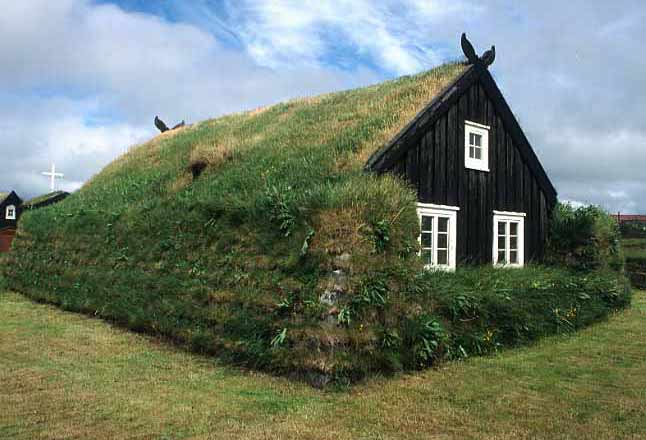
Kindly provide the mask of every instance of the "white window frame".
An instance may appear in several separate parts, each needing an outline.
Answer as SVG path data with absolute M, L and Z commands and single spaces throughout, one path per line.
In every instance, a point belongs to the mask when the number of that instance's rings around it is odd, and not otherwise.
M 16 218 L 16 209 L 15 205 L 8 205 L 6 208 L 5 215 L 5 219 L 10 220 L 15 220 Z M 11 212 L 13 214 L 10 214 L 10 210 Z
M 457 213 L 460 208 L 455 206 L 440 205 L 424 203 L 418 203 L 417 208 L 418 218 L 420 226 L 420 232 L 422 225 L 422 216 L 429 216 L 433 217 L 432 241 L 433 260 L 437 260 L 437 244 L 438 230 L 437 225 L 438 221 L 438 217 L 444 217 L 448 218 L 448 236 L 447 243 L 448 247 L 447 264 L 440 265 L 435 263 L 425 264 L 425 269 L 438 270 L 454 271 L 456 266 L 456 252 L 457 230 Z M 420 246 L 419 256 L 421 257 L 422 253 L 421 244 L 421 232 L 418 238 Z
M 464 120 L 465 127 L 464 131 L 465 135 L 464 141 L 465 147 L 465 167 L 471 169 L 489 172 L 489 134 L 490 126 L 485 125 L 470 121 Z M 470 158 L 470 134 L 475 134 L 481 136 L 482 143 L 480 147 L 481 149 L 481 159 Z
M 525 226 L 525 221 L 526 213 L 519 212 L 497 211 L 493 210 L 493 234 L 492 257 L 492 262 L 495 267 L 524 267 Z M 517 240 L 517 247 L 518 263 L 505 263 L 509 261 L 510 247 L 510 242 L 509 223 L 513 222 L 518 223 Z M 499 251 L 498 244 L 498 222 L 503 222 L 506 224 L 505 229 L 505 262 L 498 262 L 498 256 Z

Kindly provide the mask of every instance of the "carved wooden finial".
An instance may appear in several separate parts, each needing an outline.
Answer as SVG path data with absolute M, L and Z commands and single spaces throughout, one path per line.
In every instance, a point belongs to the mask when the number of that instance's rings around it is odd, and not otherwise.
M 484 52 L 480 59 L 486 67 L 490 65 L 494 62 L 495 58 L 495 46 L 492 45 L 491 49 Z
M 482 56 L 479 58 L 473 46 L 467 38 L 465 33 L 462 33 L 461 39 L 461 43 L 462 49 L 469 63 L 470 64 L 479 65 L 486 68 L 494 62 L 495 58 L 495 46 L 492 46 L 491 49 L 484 52 Z

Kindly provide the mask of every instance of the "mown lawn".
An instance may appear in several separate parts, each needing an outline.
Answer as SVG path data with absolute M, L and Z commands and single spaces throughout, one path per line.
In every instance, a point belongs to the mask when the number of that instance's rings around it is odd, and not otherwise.
M 638 238 L 633 238 L 629 239 L 622 239 L 622 245 L 625 254 L 627 258 L 646 258 L 646 239 Z
M 387 379 L 375 379 L 346 391 L 324 392 L 288 380 L 226 367 L 211 359 L 192 355 L 96 320 L 33 303 L 17 294 L 0 293 L 0 438 L 32 439 L 107 438 L 279 438 L 310 439 L 410 438 L 429 439 L 537 438 L 554 439 L 587 438 L 601 439 L 646 438 L 646 292 L 636 292 L 633 307 L 575 335 L 552 337 L 531 347 L 505 351 L 500 355 L 447 364 L 434 370 Z

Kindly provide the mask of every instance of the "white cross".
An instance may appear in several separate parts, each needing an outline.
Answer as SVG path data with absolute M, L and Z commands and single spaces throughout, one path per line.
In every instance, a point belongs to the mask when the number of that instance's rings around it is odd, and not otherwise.
M 52 192 L 56 191 L 55 190 L 55 179 L 59 177 L 62 178 L 64 177 L 64 174 L 60 173 L 56 173 L 55 163 L 52 163 L 52 167 L 50 172 L 42 172 L 42 174 L 50 177 L 50 187 Z

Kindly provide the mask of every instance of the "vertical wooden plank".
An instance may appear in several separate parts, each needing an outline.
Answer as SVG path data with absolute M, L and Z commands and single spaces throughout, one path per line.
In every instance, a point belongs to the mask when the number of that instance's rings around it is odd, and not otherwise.
M 391 172 L 397 176 L 403 179 L 407 179 L 406 172 L 404 164 L 405 164 L 404 161 L 398 161 L 393 167 L 390 171 Z
M 473 171 L 465 168 L 464 179 L 465 187 L 465 226 L 464 230 L 465 248 L 466 260 L 472 263 L 473 251 L 473 245 L 474 237 L 472 232 L 474 219 L 476 213 L 472 211 L 473 203 L 473 188 L 471 178 Z
M 477 190 L 477 180 L 476 171 L 465 168 L 465 176 L 467 200 L 467 213 L 468 215 L 466 229 L 466 250 L 469 262 L 473 263 L 477 261 L 478 248 L 477 235 L 478 223 L 480 222 L 478 205 L 477 201 L 478 197 Z M 468 95 L 468 108 L 469 120 L 475 122 L 480 122 L 478 115 L 478 98 L 477 83 L 469 88 Z
M 507 179 L 506 187 L 508 196 L 505 210 L 513 211 L 515 207 L 515 195 L 516 191 L 515 184 L 515 178 L 516 174 L 514 171 L 514 147 L 510 135 L 506 132 L 505 137 L 507 161 L 506 167 Z
M 523 171 L 522 202 L 523 210 L 526 214 L 525 221 L 526 236 L 525 237 L 525 257 L 526 261 L 532 260 L 535 255 L 535 238 L 535 221 L 536 223 L 535 213 L 533 209 L 533 200 L 532 202 L 533 192 L 532 183 L 534 179 L 527 165 L 522 160 L 521 167 Z
M 420 176 L 419 180 L 420 188 L 420 200 L 429 204 L 432 200 L 431 189 L 433 185 L 433 143 L 434 133 L 431 129 L 422 139 L 420 155 Z
M 486 100 L 486 94 L 483 87 L 479 83 L 477 84 L 478 102 L 478 115 L 480 123 L 487 125 Z
M 494 171 L 497 175 L 496 179 L 497 185 L 496 191 L 497 195 L 496 200 L 496 209 L 503 210 L 506 205 L 506 198 L 507 182 L 506 175 L 507 159 L 505 141 L 505 133 L 504 126 L 500 117 L 497 114 L 496 121 L 496 143 L 495 147 L 496 151 L 496 168 Z
M 435 170 L 433 196 L 435 203 L 446 204 L 446 119 L 447 121 L 446 114 L 436 121 L 435 130 L 434 169 Z
M 477 263 L 479 242 L 478 244 L 478 230 L 480 221 L 479 216 L 479 205 L 478 201 L 479 197 L 478 190 L 478 179 L 477 172 L 473 170 L 468 170 L 469 192 L 469 209 L 471 214 L 469 220 L 469 241 L 468 245 L 470 258 L 473 263 Z
M 458 127 L 457 120 L 457 104 L 454 104 L 449 110 L 447 118 L 446 149 L 446 204 L 452 206 L 457 206 L 457 179 L 458 179 L 456 159 L 457 151 L 458 147 L 457 142 Z
M 547 209 L 547 205 L 544 193 L 540 190 L 540 251 L 540 258 L 543 259 L 545 255 L 545 249 L 547 237 L 547 230 L 549 226 L 549 214 Z
M 475 85 L 469 89 L 470 117 L 470 120 L 474 122 L 481 122 L 478 112 L 478 93 L 477 86 Z
M 517 171 L 517 182 L 516 207 L 517 205 L 522 212 L 523 206 L 524 176 L 524 172 L 523 161 L 521 157 L 517 147 L 514 142 L 515 167 L 515 171 Z
M 413 148 L 409 149 L 406 155 L 406 171 L 407 177 L 410 183 L 416 188 L 417 192 L 417 197 L 419 200 L 419 162 L 418 158 L 420 149 L 419 144 Z
M 440 132 L 440 127 L 442 119 L 442 117 L 434 123 L 433 130 L 434 135 L 433 138 L 433 187 L 431 191 L 434 203 L 440 203 L 442 190 L 442 180 L 440 177 L 441 167 L 442 169 L 441 162 L 442 160 L 440 144 L 442 143 L 442 135 Z
M 458 261 L 463 262 L 467 259 L 468 224 L 469 210 L 467 199 L 468 190 L 467 171 L 465 167 L 464 122 L 468 117 L 469 95 L 465 92 L 460 98 L 458 104 L 458 119 L 457 156 L 456 166 L 457 186 L 457 205 L 461 207 L 458 213 L 457 250 L 457 255 Z
M 418 177 L 418 200 L 424 202 L 428 202 L 428 197 L 427 180 L 430 173 L 428 168 L 429 166 L 427 148 L 428 150 L 428 132 L 420 139 L 419 143 L 418 164 L 419 168 Z
M 499 166 L 497 160 L 496 139 L 497 133 L 495 124 L 496 122 L 496 116 L 493 104 L 483 89 L 485 104 L 486 124 L 490 126 L 489 137 L 489 172 L 486 176 L 486 203 L 482 218 L 483 230 L 483 246 L 482 263 L 491 263 L 493 239 L 492 225 L 493 219 L 493 211 L 495 208 L 497 195 L 496 191 L 497 187 L 497 170 Z
M 536 214 L 535 226 L 536 228 L 535 235 L 536 233 L 536 244 L 535 242 L 536 249 L 535 253 L 537 261 L 541 261 L 543 257 L 543 230 L 542 219 L 543 219 L 541 207 L 541 189 L 538 181 L 534 178 L 534 184 L 535 188 L 533 200 L 534 205 Z
M 486 262 L 486 251 L 488 248 L 487 238 L 490 228 L 486 219 L 488 218 L 488 194 L 489 190 L 488 185 L 488 177 L 489 173 L 483 172 L 478 172 L 479 199 L 479 218 L 477 236 L 478 243 L 480 244 L 478 254 L 478 263 L 483 264 Z

